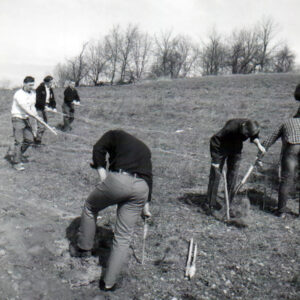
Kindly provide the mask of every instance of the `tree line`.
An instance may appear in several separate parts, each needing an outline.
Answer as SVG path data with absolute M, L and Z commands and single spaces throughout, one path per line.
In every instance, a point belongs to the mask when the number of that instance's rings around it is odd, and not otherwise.
M 180 78 L 203 75 L 242 74 L 248 74 L 262 72 L 292 72 L 295 62 L 295 55 L 286 43 L 276 41 L 278 26 L 271 18 L 262 20 L 252 27 L 233 30 L 228 36 L 223 36 L 213 29 L 206 38 L 205 42 L 195 43 L 189 36 L 175 35 L 171 31 L 152 36 L 140 30 L 139 26 L 130 24 L 124 29 L 119 26 L 114 26 L 103 39 L 93 40 L 84 43 L 78 55 L 58 64 L 55 68 L 55 75 L 59 84 L 63 85 L 66 80 L 74 80 L 77 87 L 81 84 L 92 85 L 129 83 L 144 78 L 156 78 L 161 77 Z

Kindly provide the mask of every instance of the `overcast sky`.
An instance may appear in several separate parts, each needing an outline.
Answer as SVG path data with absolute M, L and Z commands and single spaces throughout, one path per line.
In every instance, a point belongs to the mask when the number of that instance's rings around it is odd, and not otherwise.
M 39 82 L 46 74 L 52 74 L 54 66 L 58 63 L 77 54 L 84 42 L 94 38 L 96 39 L 107 34 L 113 26 L 118 24 L 124 28 L 130 23 L 138 25 L 140 29 L 151 34 L 158 34 L 163 31 L 173 30 L 175 34 L 184 34 L 190 36 L 197 42 L 204 39 L 214 26 L 221 34 L 229 34 L 233 29 L 252 26 L 264 17 L 270 17 L 279 25 L 278 40 L 286 41 L 297 56 L 296 62 L 300 64 L 300 20 L 298 16 L 300 11 L 300 0 L 46 0 L 0 0 L 0 35 L 1 39 L 0 54 L 0 79 L 9 79 L 14 84 L 20 84 L 26 75 L 33 75 Z

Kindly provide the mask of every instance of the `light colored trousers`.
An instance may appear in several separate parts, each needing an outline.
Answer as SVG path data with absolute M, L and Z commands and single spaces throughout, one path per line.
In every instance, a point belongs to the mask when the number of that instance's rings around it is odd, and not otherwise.
M 32 142 L 32 136 L 33 138 L 32 129 L 29 120 L 30 119 L 22 119 L 14 117 L 12 119 L 13 129 L 13 133 L 15 141 L 12 155 L 12 159 L 13 163 L 20 163 L 22 160 L 23 153 L 26 151 Z
M 128 260 L 129 248 L 131 239 L 136 222 L 140 216 L 144 205 L 148 198 L 149 188 L 147 184 L 144 180 L 128 174 L 113 172 L 108 172 L 107 178 L 97 186 L 95 190 L 90 194 L 85 203 L 81 218 L 81 222 L 78 235 L 78 245 L 81 249 L 88 250 L 92 249 L 96 230 L 96 221 L 98 212 L 106 207 L 117 204 L 117 216 L 114 234 L 112 251 L 108 263 L 108 267 L 104 279 L 107 286 L 111 286 L 115 284 L 124 264 Z

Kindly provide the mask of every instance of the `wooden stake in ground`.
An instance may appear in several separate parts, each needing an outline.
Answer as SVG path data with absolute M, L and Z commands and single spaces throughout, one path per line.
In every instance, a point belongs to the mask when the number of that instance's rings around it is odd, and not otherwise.
M 195 274 L 196 272 L 196 265 L 197 249 L 197 243 L 195 243 L 194 251 L 193 256 L 192 264 L 190 268 L 188 276 L 190 280 Z
M 189 246 L 188 256 L 186 266 L 185 273 L 185 277 L 190 279 L 195 275 L 196 271 L 196 266 L 197 248 L 197 244 L 194 245 L 193 238 L 191 238 Z
M 142 259 L 141 263 L 142 265 L 144 264 L 145 254 L 145 243 L 148 231 L 148 224 L 146 218 L 144 218 L 143 236 L 143 240 L 142 253 Z
M 223 174 L 224 182 L 225 199 L 226 201 L 226 217 L 228 222 L 230 219 L 230 215 L 229 211 L 230 209 L 229 203 L 229 199 L 227 185 L 226 171 L 224 169 L 222 173 Z
M 193 243 L 193 238 L 191 238 L 189 246 L 188 256 L 187 260 L 185 273 L 185 277 L 188 277 L 189 275 L 191 264 L 192 257 Z

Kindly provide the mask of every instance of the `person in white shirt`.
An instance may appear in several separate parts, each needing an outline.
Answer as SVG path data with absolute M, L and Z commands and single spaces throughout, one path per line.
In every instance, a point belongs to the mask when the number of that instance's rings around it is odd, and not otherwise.
M 35 108 L 36 96 L 34 89 L 34 78 L 30 76 L 26 76 L 23 82 L 23 88 L 18 90 L 14 95 L 13 99 L 12 110 L 11 108 L 13 131 L 13 135 L 15 140 L 14 147 L 12 151 L 9 149 L 8 153 L 5 158 L 7 158 L 12 164 L 15 169 L 19 171 L 24 170 L 23 162 L 25 162 L 28 160 L 23 155 L 28 148 L 32 143 L 32 137 L 34 137 L 35 133 L 33 133 L 31 125 L 28 117 L 33 117 L 39 121 L 40 119 Z

